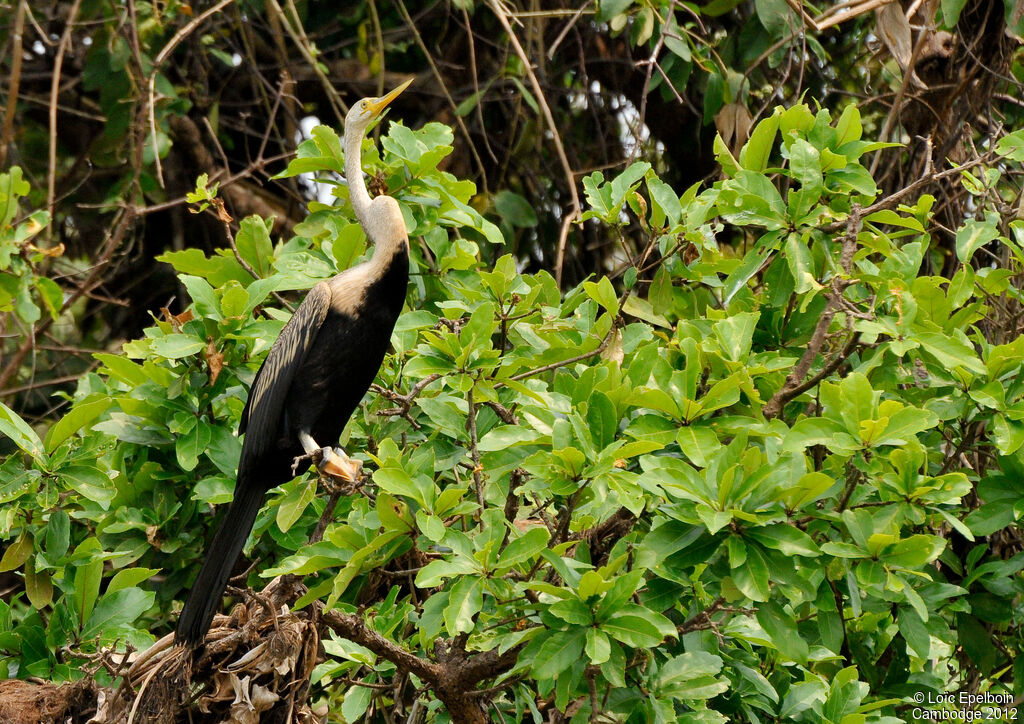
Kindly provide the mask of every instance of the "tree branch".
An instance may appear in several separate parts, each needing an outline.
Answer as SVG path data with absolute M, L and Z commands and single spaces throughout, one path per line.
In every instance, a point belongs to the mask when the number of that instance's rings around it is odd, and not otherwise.
M 846 221 L 846 232 L 843 239 L 840 261 L 844 276 L 835 275 L 831 281 L 826 306 L 807 346 L 801 358 L 788 375 L 782 388 L 778 390 L 763 408 L 763 416 L 770 419 L 779 416 L 787 403 L 807 389 L 803 382 L 813 362 L 819 354 L 824 344 L 831 323 L 840 306 L 843 292 L 851 283 L 848 278 L 852 272 L 853 258 L 856 249 L 862 214 L 861 208 L 855 203 Z

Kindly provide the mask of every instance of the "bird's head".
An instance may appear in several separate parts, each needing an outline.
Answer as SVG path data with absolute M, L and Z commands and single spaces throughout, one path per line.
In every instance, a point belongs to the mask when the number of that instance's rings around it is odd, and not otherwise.
M 356 133 L 361 137 L 365 132 L 368 126 L 383 113 L 384 109 L 400 94 L 410 85 L 413 79 L 411 78 L 383 96 L 364 98 L 360 100 L 350 108 L 345 120 L 345 134 Z

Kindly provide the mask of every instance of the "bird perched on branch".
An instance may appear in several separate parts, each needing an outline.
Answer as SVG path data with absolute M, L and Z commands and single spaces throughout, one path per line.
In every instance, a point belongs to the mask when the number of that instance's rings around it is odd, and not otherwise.
M 375 248 L 371 259 L 314 286 L 281 332 L 256 375 L 240 421 L 239 434 L 245 432 L 233 500 L 214 538 L 179 618 L 174 641 L 194 648 L 204 640 L 234 565 L 269 489 L 292 479 L 295 461 L 312 458 L 321 473 L 351 481 L 359 475 L 359 465 L 338 448 L 331 449 L 379 370 L 406 296 L 409 265 L 407 232 L 398 203 L 388 195 L 369 197 L 361 170 L 361 147 L 367 128 L 409 84 L 410 80 L 382 97 L 361 99 L 346 115 L 344 134 L 345 168 L 351 202 L 360 224 Z

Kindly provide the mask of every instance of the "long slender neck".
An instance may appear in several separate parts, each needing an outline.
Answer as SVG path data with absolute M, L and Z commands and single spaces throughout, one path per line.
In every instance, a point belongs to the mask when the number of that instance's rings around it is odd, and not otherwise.
M 369 195 L 365 183 L 361 166 L 361 155 L 362 131 L 345 133 L 345 170 L 349 191 L 350 199 L 359 222 L 370 241 L 374 244 L 374 252 L 368 264 L 376 268 L 383 268 L 394 256 L 408 249 L 408 241 L 403 217 L 397 202 L 388 196 L 379 196 L 371 214 L 371 206 L 375 202 Z
M 371 200 L 364 181 L 361 165 L 361 147 L 363 135 L 361 131 L 349 132 L 347 128 L 344 138 L 345 166 L 345 172 L 349 190 L 350 199 L 356 214 L 357 218 L 364 229 L 367 227 Z

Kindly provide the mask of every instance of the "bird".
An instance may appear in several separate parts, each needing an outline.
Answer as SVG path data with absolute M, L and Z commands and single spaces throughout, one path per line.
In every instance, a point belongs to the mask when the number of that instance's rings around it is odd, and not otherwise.
M 352 481 L 358 476 L 360 465 L 339 448 L 332 448 L 378 372 L 390 344 L 392 331 L 405 301 L 409 275 L 409 243 L 403 216 L 397 200 L 382 193 L 372 198 L 367 191 L 361 165 L 361 147 L 368 127 L 410 83 L 412 78 L 383 96 L 360 99 L 346 114 L 344 126 L 344 167 L 350 200 L 357 219 L 374 248 L 370 259 L 314 286 L 281 331 L 254 378 L 239 424 L 239 434 L 244 434 L 233 499 L 207 551 L 204 561 L 179 616 L 174 637 L 175 643 L 195 650 L 205 639 L 235 563 L 254 524 L 268 490 L 293 478 L 296 463 L 310 457 L 321 473 Z

